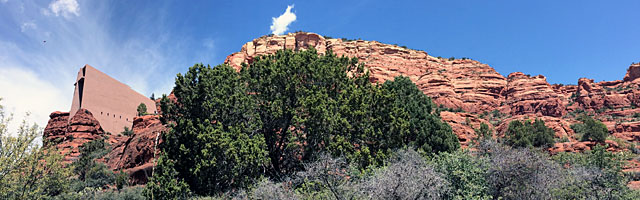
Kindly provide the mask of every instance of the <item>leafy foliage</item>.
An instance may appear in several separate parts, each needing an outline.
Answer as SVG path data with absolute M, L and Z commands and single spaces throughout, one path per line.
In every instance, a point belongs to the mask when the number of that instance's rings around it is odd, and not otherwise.
M 147 109 L 146 104 L 142 103 L 140 103 L 137 108 L 137 116 L 143 116 L 148 114 L 147 111 Z
M 450 184 L 450 191 L 444 194 L 444 199 L 492 199 L 492 195 L 489 195 L 489 189 L 485 174 L 489 167 L 488 160 L 483 158 L 477 158 L 468 153 L 468 152 L 460 150 L 452 153 L 444 152 L 432 158 L 433 166 L 436 166 L 437 171 L 443 174 L 444 176 Z
M 513 148 L 494 143 L 488 142 L 479 147 L 480 151 L 485 157 L 489 159 L 489 167 L 486 173 L 486 178 L 491 196 L 507 199 L 552 199 L 554 189 L 561 186 L 558 178 L 562 175 L 561 167 L 547 158 L 544 154 L 536 152 L 528 148 Z
M 41 199 L 61 194 L 68 191 L 70 186 L 68 180 L 71 175 L 72 168 L 64 166 L 62 162 L 63 156 L 53 148 L 43 148 L 35 144 L 34 140 L 42 134 L 37 124 L 31 125 L 24 119 L 16 132 L 9 132 L 8 125 L 12 120 L 12 114 L 6 114 L 2 105 L 0 106 L 0 199 Z
M 577 119 L 583 123 L 581 124 L 574 124 L 570 127 L 577 133 L 582 135 L 582 141 L 594 141 L 598 142 L 603 143 L 608 135 L 608 130 L 602 122 L 598 121 L 587 115 L 582 115 Z
M 596 145 L 592 150 L 584 153 L 559 153 L 551 158 L 564 166 L 568 166 L 567 182 L 565 187 L 559 191 L 559 195 L 565 199 L 575 199 L 589 196 L 598 199 L 637 199 L 640 197 L 637 192 L 632 192 L 626 185 L 629 179 L 623 176 L 622 169 L 624 159 L 621 155 L 606 151 L 605 147 L 601 145 Z
M 260 177 L 264 171 L 264 166 L 268 161 L 266 155 L 264 139 L 258 131 L 261 126 L 259 118 L 254 112 L 255 103 L 252 96 L 248 94 L 245 83 L 241 81 L 240 76 L 231 67 L 224 65 L 217 66 L 213 68 L 198 64 L 190 68 L 185 75 L 178 74 L 174 91 L 180 106 L 167 116 L 174 116 L 175 125 L 169 133 L 163 135 L 164 139 L 161 148 L 167 159 L 166 163 L 175 162 L 174 168 L 178 174 L 191 188 L 196 194 L 211 194 L 215 192 L 246 185 L 255 178 Z
M 477 137 L 477 140 L 481 140 L 490 139 L 493 135 L 493 130 L 491 130 L 487 124 L 483 122 L 484 123 L 481 123 L 480 127 L 475 129 L 474 130 Z
M 161 155 L 158 159 L 156 165 L 154 169 L 153 176 L 147 184 L 143 192 L 145 197 L 149 199 L 185 199 L 191 195 L 191 192 L 188 185 L 183 178 L 178 177 L 178 173 L 175 169 L 175 162 L 171 160 L 167 159 L 166 155 Z
M 133 135 L 134 132 L 128 127 L 125 126 L 123 131 L 120 133 L 125 136 L 129 136 Z
M 552 145 L 554 141 L 553 139 L 554 133 L 553 129 L 546 127 L 544 123 L 541 119 L 536 119 L 532 124 L 531 121 L 527 120 L 523 122 L 516 120 L 510 122 L 507 130 L 505 134 L 506 139 L 506 143 L 514 147 L 548 147 Z
M 388 81 L 380 86 L 370 85 L 369 78 L 362 66 L 357 64 L 357 59 L 339 58 L 330 52 L 320 57 L 314 49 L 295 53 L 291 50 L 280 51 L 273 55 L 257 58 L 250 67 L 246 66 L 241 70 L 249 87 L 249 92 L 255 94 L 258 106 L 257 110 L 263 125 L 261 131 L 265 138 L 274 175 L 289 174 L 303 168 L 301 162 L 313 160 L 317 153 L 326 150 L 335 156 L 345 155 L 348 160 L 356 162 L 360 168 L 379 165 L 388 157 L 391 150 L 405 146 L 415 146 L 429 153 L 443 151 L 452 151 L 460 147 L 448 124 L 442 122 L 434 111 L 434 106 L 429 98 L 420 91 L 408 78 L 398 77 L 393 81 Z

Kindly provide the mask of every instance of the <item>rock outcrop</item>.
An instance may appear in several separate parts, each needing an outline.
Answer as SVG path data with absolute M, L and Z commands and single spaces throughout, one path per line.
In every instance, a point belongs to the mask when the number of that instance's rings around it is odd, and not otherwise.
M 126 136 L 112 145 L 112 149 L 107 155 L 107 165 L 116 172 L 122 170 L 128 172 L 135 183 L 141 184 L 146 183 L 151 175 L 151 171 L 154 164 L 154 157 L 158 152 L 157 145 L 160 141 L 160 134 L 168 129 L 160 122 L 158 115 L 148 115 L 134 118 L 132 132 L 133 130 L 133 134 L 129 136 Z
M 80 155 L 79 148 L 85 143 L 94 140 L 103 138 L 109 146 L 110 150 L 108 154 L 98 161 L 104 162 L 114 171 L 123 171 L 128 172 L 134 183 L 143 184 L 147 182 L 148 178 L 151 174 L 157 144 L 160 134 L 167 129 L 160 121 L 158 115 L 149 115 L 135 118 L 133 122 L 132 135 L 126 136 L 118 134 L 107 134 L 101 127 L 99 123 L 93 116 L 91 112 L 85 109 L 81 109 L 69 120 L 69 113 L 63 112 L 53 112 L 50 116 L 49 122 L 44 132 L 44 145 L 54 145 L 64 156 L 65 163 L 70 163 L 77 159 Z
M 44 131 L 44 143 L 47 145 L 53 145 L 65 156 L 64 161 L 68 163 L 77 159 L 80 154 L 79 147 L 85 143 L 94 140 L 105 137 L 105 133 L 98 121 L 94 118 L 92 113 L 85 109 L 79 109 L 71 119 L 69 119 L 69 113 L 63 112 L 55 112 L 51 114 L 49 122 Z

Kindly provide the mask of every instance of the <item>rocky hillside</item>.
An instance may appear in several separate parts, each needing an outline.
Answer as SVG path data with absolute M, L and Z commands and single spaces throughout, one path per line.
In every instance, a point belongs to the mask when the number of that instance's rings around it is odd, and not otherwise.
M 625 141 L 640 142 L 640 117 L 635 114 L 640 112 L 640 76 L 640 63 L 630 66 L 623 80 L 600 82 L 595 83 L 592 79 L 582 78 L 578 80 L 578 85 L 550 85 L 543 75 L 532 76 L 519 72 L 514 72 L 505 77 L 488 65 L 469 59 L 449 59 L 431 56 L 426 52 L 373 41 L 326 38 L 314 33 L 299 32 L 278 36 L 264 36 L 244 44 L 241 50 L 228 56 L 224 62 L 239 70 L 243 63 L 250 63 L 258 56 L 272 54 L 281 49 L 301 50 L 313 47 L 320 53 L 331 51 L 340 56 L 356 57 L 366 66 L 371 75 L 371 82 L 380 83 L 400 75 L 409 77 L 424 93 L 433 98 L 435 103 L 447 108 L 442 114 L 443 119 L 451 125 L 464 147 L 475 137 L 474 130 L 481 123 L 487 123 L 501 135 L 511 120 L 529 118 L 541 118 L 556 131 L 556 138 L 564 138 L 571 142 L 558 144 L 554 151 L 573 151 L 572 146 L 577 144 L 574 133 L 570 125 L 577 122 L 575 118 L 576 114 L 587 112 L 594 113 L 598 119 L 604 122 L 614 136 Z
M 580 78 L 577 85 L 550 85 L 543 75 L 532 76 L 518 72 L 511 73 L 506 78 L 487 65 L 470 59 L 449 59 L 431 56 L 426 52 L 373 41 L 336 39 L 328 38 L 312 33 L 298 32 L 280 36 L 263 36 L 245 44 L 239 52 L 230 54 L 224 62 L 239 70 L 244 62 L 249 64 L 258 56 L 272 54 L 281 49 L 290 49 L 299 50 L 313 47 L 320 53 L 331 51 L 340 56 L 356 57 L 364 64 L 370 73 L 372 83 L 380 83 L 398 76 L 407 76 L 442 109 L 441 116 L 453 129 L 464 148 L 476 137 L 474 129 L 486 122 L 496 133 L 496 137 L 502 136 L 509 122 L 516 119 L 543 119 L 548 126 L 554 129 L 557 142 L 550 152 L 588 150 L 596 144 L 590 142 L 580 142 L 570 125 L 578 122 L 574 118 L 583 112 L 591 113 L 606 124 L 613 137 L 606 142 L 611 145 L 609 151 L 620 151 L 633 142 L 640 142 L 640 101 L 640 64 L 631 65 L 622 80 L 602 82 L 595 82 L 591 79 Z M 147 116 L 136 118 L 133 124 L 133 136 L 124 136 L 116 133 L 106 134 L 88 110 L 81 110 L 69 121 L 69 113 L 55 112 L 50 115 L 51 119 L 44 132 L 45 142 L 57 146 L 64 153 L 68 153 L 65 160 L 72 161 L 79 155 L 78 147 L 87 141 L 99 138 L 106 138 L 113 150 L 104 158 L 108 166 L 115 170 L 125 170 L 140 183 L 145 182 L 152 164 L 158 134 L 166 129 L 155 116 Z

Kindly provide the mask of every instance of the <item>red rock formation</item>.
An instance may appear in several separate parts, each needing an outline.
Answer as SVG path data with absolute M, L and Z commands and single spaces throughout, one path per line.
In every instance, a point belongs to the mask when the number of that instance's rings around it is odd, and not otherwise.
M 465 110 L 478 112 L 496 109 L 503 100 L 500 94 L 506 83 L 505 78 L 488 65 L 475 61 L 466 59 L 448 60 L 430 56 L 425 52 L 382 43 L 374 41 L 344 41 L 340 39 L 326 39 L 318 34 L 299 32 L 281 36 L 262 37 L 243 45 L 242 50 L 227 57 L 225 63 L 239 70 L 242 63 L 251 63 L 257 56 L 271 54 L 284 48 L 298 50 L 313 47 L 320 53 L 324 53 L 330 50 L 339 56 L 356 57 L 365 65 L 370 72 L 372 82 L 383 82 L 401 75 L 409 77 L 426 94 L 433 98 L 436 103 L 445 105 L 451 108 L 461 108 Z
M 544 76 L 540 75 L 532 77 L 519 72 L 509 74 L 506 88 L 502 93 L 505 97 L 505 105 L 512 115 L 518 115 L 538 113 L 547 116 L 561 117 L 566 111 L 562 100 L 566 97 L 560 93 L 557 93 L 550 84 L 548 84 Z
M 44 139 L 43 141 L 45 146 L 52 145 L 56 145 L 60 143 L 64 140 L 68 125 L 69 121 L 69 112 L 64 112 L 57 111 L 50 114 L 50 119 L 47 124 L 44 130 L 43 135 Z
M 555 143 L 553 147 L 549 148 L 549 152 L 552 154 L 556 154 L 560 152 L 584 152 L 592 149 L 592 148 L 598 144 L 598 143 L 591 141 L 577 141 L 575 142 L 569 142 Z M 607 145 L 607 151 L 615 152 L 619 152 L 624 150 L 623 148 L 622 150 L 616 141 L 606 140 L 604 145 Z
M 141 184 L 146 183 L 151 174 L 151 170 L 153 166 L 154 156 L 157 152 L 156 145 L 157 140 L 162 132 L 166 131 L 167 128 L 161 123 L 157 115 L 146 115 L 148 116 L 136 117 L 134 120 L 132 130 L 133 134 L 120 140 L 112 145 L 112 149 L 107 155 L 108 160 L 107 165 L 115 171 L 123 170 L 129 173 L 135 183 Z
M 628 68 L 627 73 L 623 79 L 624 82 L 636 82 L 637 79 L 640 78 L 640 63 L 634 63 Z
M 147 181 L 153 166 L 153 161 L 156 139 L 162 131 L 166 131 L 166 127 L 161 123 L 157 115 L 149 115 L 135 118 L 133 122 L 133 134 L 129 136 L 117 135 L 107 135 L 102 129 L 99 123 L 88 110 L 81 109 L 68 121 L 69 114 L 62 112 L 55 112 L 51 114 L 49 122 L 44 132 L 44 141 L 46 145 L 54 145 L 61 153 L 65 155 L 64 162 L 69 163 L 77 159 L 80 154 L 79 149 L 84 143 L 101 138 L 105 138 L 111 149 L 106 156 L 98 161 L 104 162 L 115 171 L 123 170 L 129 173 L 134 183 L 143 184 Z
M 444 111 L 440 113 L 440 114 L 443 121 L 448 123 L 452 128 L 453 132 L 457 135 L 462 147 L 465 148 L 469 146 L 477 136 L 474 130 L 480 128 L 481 124 L 484 123 L 488 125 L 491 130 L 495 130 L 491 123 L 483 119 L 478 118 L 476 115 L 468 113 L 456 112 L 448 112 Z
M 85 143 L 93 140 L 101 138 L 106 134 L 97 120 L 93 116 L 91 112 L 85 109 L 79 109 L 71 119 L 68 119 L 70 113 L 60 112 L 59 111 L 51 113 L 49 122 L 43 133 L 44 137 L 44 143 L 47 145 L 54 145 L 65 156 L 64 161 L 67 162 L 71 162 L 77 159 L 80 154 L 79 147 Z

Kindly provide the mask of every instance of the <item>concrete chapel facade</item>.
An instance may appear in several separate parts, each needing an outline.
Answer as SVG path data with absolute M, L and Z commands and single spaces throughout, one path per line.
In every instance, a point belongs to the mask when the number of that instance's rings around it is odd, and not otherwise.
M 78 72 L 77 78 L 75 82 L 75 90 L 69 118 L 70 120 L 80 108 L 88 109 L 100 123 L 101 127 L 107 132 L 114 134 L 121 133 L 125 127 L 131 128 L 133 122 L 133 118 L 137 116 L 137 108 L 140 103 L 144 103 L 147 108 L 147 113 L 154 114 L 157 112 L 155 102 L 149 98 L 133 90 L 128 86 L 118 81 L 89 65 L 85 65 Z

